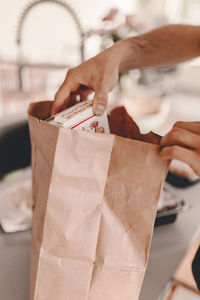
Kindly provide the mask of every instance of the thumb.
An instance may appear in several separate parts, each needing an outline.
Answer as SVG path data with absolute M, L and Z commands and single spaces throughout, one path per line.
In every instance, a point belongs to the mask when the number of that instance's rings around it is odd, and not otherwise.
M 106 110 L 108 101 L 108 93 L 100 91 L 98 92 L 96 92 L 93 100 L 93 110 L 94 114 L 98 116 L 103 115 Z

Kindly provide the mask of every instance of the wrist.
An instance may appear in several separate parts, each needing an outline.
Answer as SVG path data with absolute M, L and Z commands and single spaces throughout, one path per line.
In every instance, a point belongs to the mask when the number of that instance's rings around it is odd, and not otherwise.
M 139 55 L 139 47 L 136 42 L 134 38 L 132 38 L 128 39 L 122 40 L 118 42 L 110 48 L 108 50 L 110 49 L 112 57 L 114 57 L 115 61 L 115 62 L 118 66 L 118 69 L 119 73 L 128 71 L 132 69 L 134 69 L 138 67 Z

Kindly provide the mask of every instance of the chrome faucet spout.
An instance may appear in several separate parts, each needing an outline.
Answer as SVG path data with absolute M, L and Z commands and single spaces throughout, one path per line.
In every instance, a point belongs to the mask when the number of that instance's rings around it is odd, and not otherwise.
M 71 16 L 77 28 L 78 33 L 80 38 L 80 47 L 79 45 L 81 62 L 85 61 L 84 60 L 84 35 L 81 24 L 77 15 L 71 5 L 61 0 L 31 0 L 26 6 L 23 10 L 20 16 L 18 21 L 17 28 L 16 41 L 18 49 L 18 62 L 19 66 L 18 70 L 19 84 L 19 89 L 23 91 L 23 85 L 22 74 L 24 65 L 23 60 L 23 55 L 22 46 L 23 42 L 22 37 L 22 33 L 26 18 L 33 7 L 37 6 L 43 3 L 50 3 L 58 5 L 67 11 Z

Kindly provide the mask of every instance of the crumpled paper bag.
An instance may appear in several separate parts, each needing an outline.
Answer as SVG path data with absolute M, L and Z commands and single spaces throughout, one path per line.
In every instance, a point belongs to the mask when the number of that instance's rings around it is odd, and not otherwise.
M 33 190 L 34 211 L 32 235 L 30 300 L 134 300 L 138 299 L 147 263 L 150 244 L 152 236 L 157 204 L 166 174 L 168 166 L 167 162 L 160 159 L 157 154 L 158 145 L 130 139 L 111 134 L 95 134 L 56 127 L 43 121 L 49 116 L 51 108 L 51 102 L 32 103 L 29 109 L 29 123 L 32 148 Z

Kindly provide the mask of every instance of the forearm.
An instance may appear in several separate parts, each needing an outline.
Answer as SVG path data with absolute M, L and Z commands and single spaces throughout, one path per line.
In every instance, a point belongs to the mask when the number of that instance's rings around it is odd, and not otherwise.
M 127 71 L 133 69 L 139 68 L 154 67 L 168 66 L 176 64 L 196 57 L 200 55 L 200 26 L 180 25 L 170 25 L 152 31 L 143 35 L 121 41 L 117 43 L 112 47 L 110 49 L 115 57 L 117 62 L 119 66 L 119 72 Z
M 109 48 L 103 51 L 96 56 L 69 70 L 65 79 L 62 85 L 56 94 L 52 112 L 54 114 L 66 107 L 74 94 L 78 94 L 82 101 L 93 91 L 95 92 L 93 103 L 93 110 L 96 115 L 102 115 L 107 107 L 108 94 L 114 87 L 118 80 L 118 73 L 133 69 L 151 67 L 169 66 L 191 59 L 200 55 L 200 26 L 172 25 L 157 29 L 146 34 L 120 41 Z

